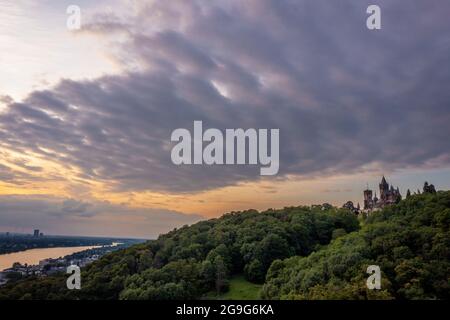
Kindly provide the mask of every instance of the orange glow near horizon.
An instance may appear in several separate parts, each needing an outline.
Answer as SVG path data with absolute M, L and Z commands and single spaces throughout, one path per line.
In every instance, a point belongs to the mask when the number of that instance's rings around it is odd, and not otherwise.
M 341 205 L 342 197 L 358 202 L 355 191 L 350 188 L 357 181 L 364 181 L 364 177 L 359 174 L 347 175 L 339 175 L 316 178 L 287 177 L 283 180 L 279 180 L 267 178 L 254 182 L 249 182 L 196 193 L 167 193 L 148 190 L 118 192 L 113 189 L 114 181 L 97 181 L 79 178 L 81 171 L 76 168 L 45 159 L 32 154 L 25 155 L 4 148 L 0 150 L 0 164 L 17 174 L 24 174 L 23 181 L 0 182 L 0 195 L 47 195 L 55 197 L 100 201 L 106 201 L 112 204 L 121 205 L 132 208 L 143 208 L 166 209 L 191 214 L 199 214 L 207 218 L 217 217 L 227 212 L 251 209 L 264 210 L 270 208 L 278 208 L 286 206 L 307 205 L 326 202 L 325 198 L 334 205 Z M 329 196 L 324 198 L 324 192 Z

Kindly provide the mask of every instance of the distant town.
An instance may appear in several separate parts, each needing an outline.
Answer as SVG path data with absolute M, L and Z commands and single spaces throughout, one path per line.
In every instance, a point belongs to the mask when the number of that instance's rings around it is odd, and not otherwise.
M 25 263 L 15 262 L 8 268 L 0 271 L 0 287 L 10 281 L 16 281 L 31 276 L 44 277 L 61 272 L 65 272 L 68 266 L 73 265 L 83 267 L 97 260 L 104 255 L 114 251 L 126 248 L 134 244 L 142 242 L 146 240 L 132 239 L 98 238 L 86 237 L 46 236 L 36 228 L 32 234 L 17 234 L 8 232 L 0 234 L 0 255 L 5 254 L 19 252 L 34 249 L 64 248 L 69 247 L 95 247 L 57 258 L 48 258 L 40 260 L 38 264 L 32 265 Z

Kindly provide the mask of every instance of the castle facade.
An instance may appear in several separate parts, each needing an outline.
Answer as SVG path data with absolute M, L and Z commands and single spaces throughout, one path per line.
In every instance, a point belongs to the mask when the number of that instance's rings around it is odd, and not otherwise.
M 371 211 L 376 209 L 380 209 L 388 205 L 394 204 L 399 202 L 402 198 L 398 187 L 394 188 L 393 186 L 388 184 L 384 176 L 383 177 L 379 185 L 379 190 L 380 198 L 378 198 L 376 192 L 375 192 L 374 196 L 372 190 L 368 189 L 364 190 L 364 204 L 363 209 L 367 211 Z

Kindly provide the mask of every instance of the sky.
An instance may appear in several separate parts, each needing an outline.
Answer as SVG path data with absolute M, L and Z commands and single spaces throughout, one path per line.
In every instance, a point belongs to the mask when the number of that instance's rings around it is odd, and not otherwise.
M 110 1 L 0 0 L 0 231 L 29 232 L 36 227 L 48 234 L 92 235 L 153 238 L 176 227 L 237 210 L 279 208 L 286 206 L 328 203 L 340 206 L 348 200 L 362 203 L 362 191 L 367 185 L 375 191 L 382 175 L 405 195 L 407 188 L 418 190 L 426 180 L 443 190 L 450 188 L 450 21 L 450 3 L 446 0 L 425 1 L 419 0 L 348 0 L 148 1 L 118 0 Z M 194 120 L 202 120 L 204 128 L 278 128 L 280 132 L 280 170 L 276 176 L 260 176 L 258 166 L 175 166 L 171 160 L 171 132 L 178 128 L 192 129 Z M 370 30 L 366 28 L 367 6 L 380 5 L 382 30 Z M 76 31 L 66 28 L 67 8 L 71 4 L 81 8 L 81 29 Z

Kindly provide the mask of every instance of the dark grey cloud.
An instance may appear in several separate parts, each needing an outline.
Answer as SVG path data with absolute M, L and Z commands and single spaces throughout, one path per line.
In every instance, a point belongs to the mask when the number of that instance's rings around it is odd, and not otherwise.
M 2 195 L 0 199 L 0 230 L 8 231 L 31 232 L 35 227 L 49 234 L 95 235 L 102 236 L 112 235 L 126 237 L 131 236 L 147 238 L 155 238 L 160 234 L 168 232 L 174 228 L 193 223 L 204 218 L 195 214 L 185 214 L 170 210 L 154 208 L 132 208 L 107 202 L 91 201 L 92 202 L 38 195 Z
M 63 80 L 51 90 L 32 92 L 22 103 L 3 99 L 10 109 L 0 115 L 0 145 L 21 152 L 29 150 L 82 170 L 81 177 L 105 181 L 117 190 L 149 190 L 175 192 L 194 192 L 259 179 L 259 167 L 215 166 L 174 166 L 170 159 L 170 133 L 177 128 L 191 128 L 194 120 L 202 120 L 205 127 L 226 128 L 280 128 L 280 180 L 288 173 L 303 176 L 357 171 L 369 163 L 376 162 L 386 170 L 429 164 L 446 167 L 450 164 L 450 77 L 450 4 L 447 0 L 427 1 L 264 1 L 249 1 L 160 1 L 139 3 L 136 16 L 123 22 L 120 17 L 103 16 L 91 22 L 85 31 L 105 36 L 118 31 L 125 35 L 125 41 L 117 43 L 123 49 L 116 57 L 129 70 L 122 74 L 83 81 Z M 369 4 L 379 4 L 382 9 L 382 31 L 370 31 L 365 27 L 366 9 Z
M 89 210 L 92 205 L 89 203 L 73 199 L 67 199 L 62 202 L 61 212 L 64 213 L 73 214 L 78 215 L 82 217 L 87 217 L 92 216 L 96 213 L 93 211 Z

